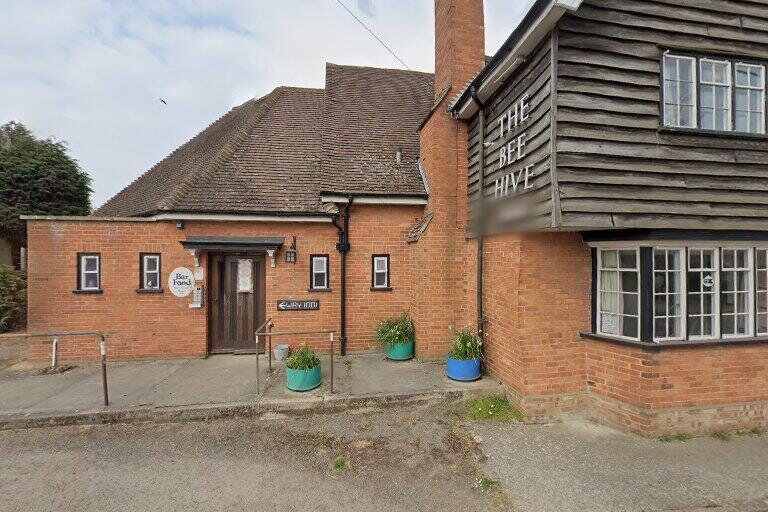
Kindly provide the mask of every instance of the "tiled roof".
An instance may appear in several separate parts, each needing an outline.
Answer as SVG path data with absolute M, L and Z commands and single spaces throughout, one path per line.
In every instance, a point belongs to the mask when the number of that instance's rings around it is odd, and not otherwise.
M 254 99 L 234 108 L 149 170 L 94 212 L 100 216 L 141 216 L 167 212 L 210 213 L 230 213 L 319 214 L 327 212 L 327 206 L 320 203 L 320 192 L 424 195 L 425 191 L 418 167 L 419 123 L 431 108 L 433 75 L 417 72 L 327 64 L 326 89 L 280 87 L 262 98 Z

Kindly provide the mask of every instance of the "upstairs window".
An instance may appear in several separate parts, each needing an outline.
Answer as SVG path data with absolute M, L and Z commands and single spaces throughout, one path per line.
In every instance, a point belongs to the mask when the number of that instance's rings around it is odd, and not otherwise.
M 389 255 L 374 255 L 372 258 L 372 289 L 390 289 L 389 264 Z
M 711 57 L 698 57 L 666 53 L 663 59 L 663 83 L 664 125 L 673 128 L 699 129 L 716 132 L 731 132 L 755 134 L 765 134 L 766 90 L 765 68 L 763 64 Z
M 310 290 L 329 290 L 329 284 L 328 255 L 312 255 L 310 258 Z
M 90 292 L 97 292 L 101 290 L 101 273 L 100 254 L 96 253 L 80 253 L 78 256 L 78 270 L 77 291 Z

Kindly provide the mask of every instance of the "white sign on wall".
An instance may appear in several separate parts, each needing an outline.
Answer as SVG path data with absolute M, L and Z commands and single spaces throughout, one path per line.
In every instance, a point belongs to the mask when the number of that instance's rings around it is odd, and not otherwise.
M 177 297 L 186 297 L 190 295 L 194 288 L 194 276 L 192 271 L 185 267 L 180 267 L 173 270 L 169 275 L 168 282 L 168 286 L 173 295 Z

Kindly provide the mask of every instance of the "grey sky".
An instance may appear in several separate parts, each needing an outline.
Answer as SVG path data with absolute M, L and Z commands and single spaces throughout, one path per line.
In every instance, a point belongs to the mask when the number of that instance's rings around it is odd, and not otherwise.
M 231 107 L 280 85 L 324 87 L 324 62 L 385 67 L 402 66 L 333 0 L 159 0 L 123 1 L 77 0 L 24 1 L 4 0 L 0 20 L 0 99 L 0 124 L 12 120 L 23 122 L 38 135 L 67 141 L 71 152 L 94 179 L 94 207 L 99 205 Z M 413 70 L 433 71 L 433 0 L 341 0 L 382 37 Z M 486 0 L 486 52 L 492 54 L 513 30 L 530 0 Z

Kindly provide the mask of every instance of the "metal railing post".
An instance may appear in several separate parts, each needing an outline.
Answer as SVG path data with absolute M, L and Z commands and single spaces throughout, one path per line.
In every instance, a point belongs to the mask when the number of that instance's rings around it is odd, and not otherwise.
M 99 337 L 99 344 L 101 360 L 102 380 L 103 393 L 104 407 L 109 406 L 109 404 L 107 374 L 106 360 L 107 358 L 107 349 L 106 336 L 102 334 Z
M 51 364 L 51 369 L 54 370 L 58 367 L 58 352 L 59 338 L 56 336 L 54 336 L 52 341 Z
M 334 334 L 332 331 L 330 334 L 330 393 L 333 394 L 334 392 Z
M 269 373 L 271 374 L 273 370 L 272 365 L 272 337 L 269 333 L 271 332 L 272 328 L 272 323 L 270 322 L 267 326 L 267 339 L 268 349 Z
M 257 384 L 257 395 L 261 395 L 260 376 L 260 353 L 259 355 L 258 350 L 257 348 L 256 354 L 257 358 L 256 362 Z M 257 342 L 257 346 L 262 336 L 258 334 Z

